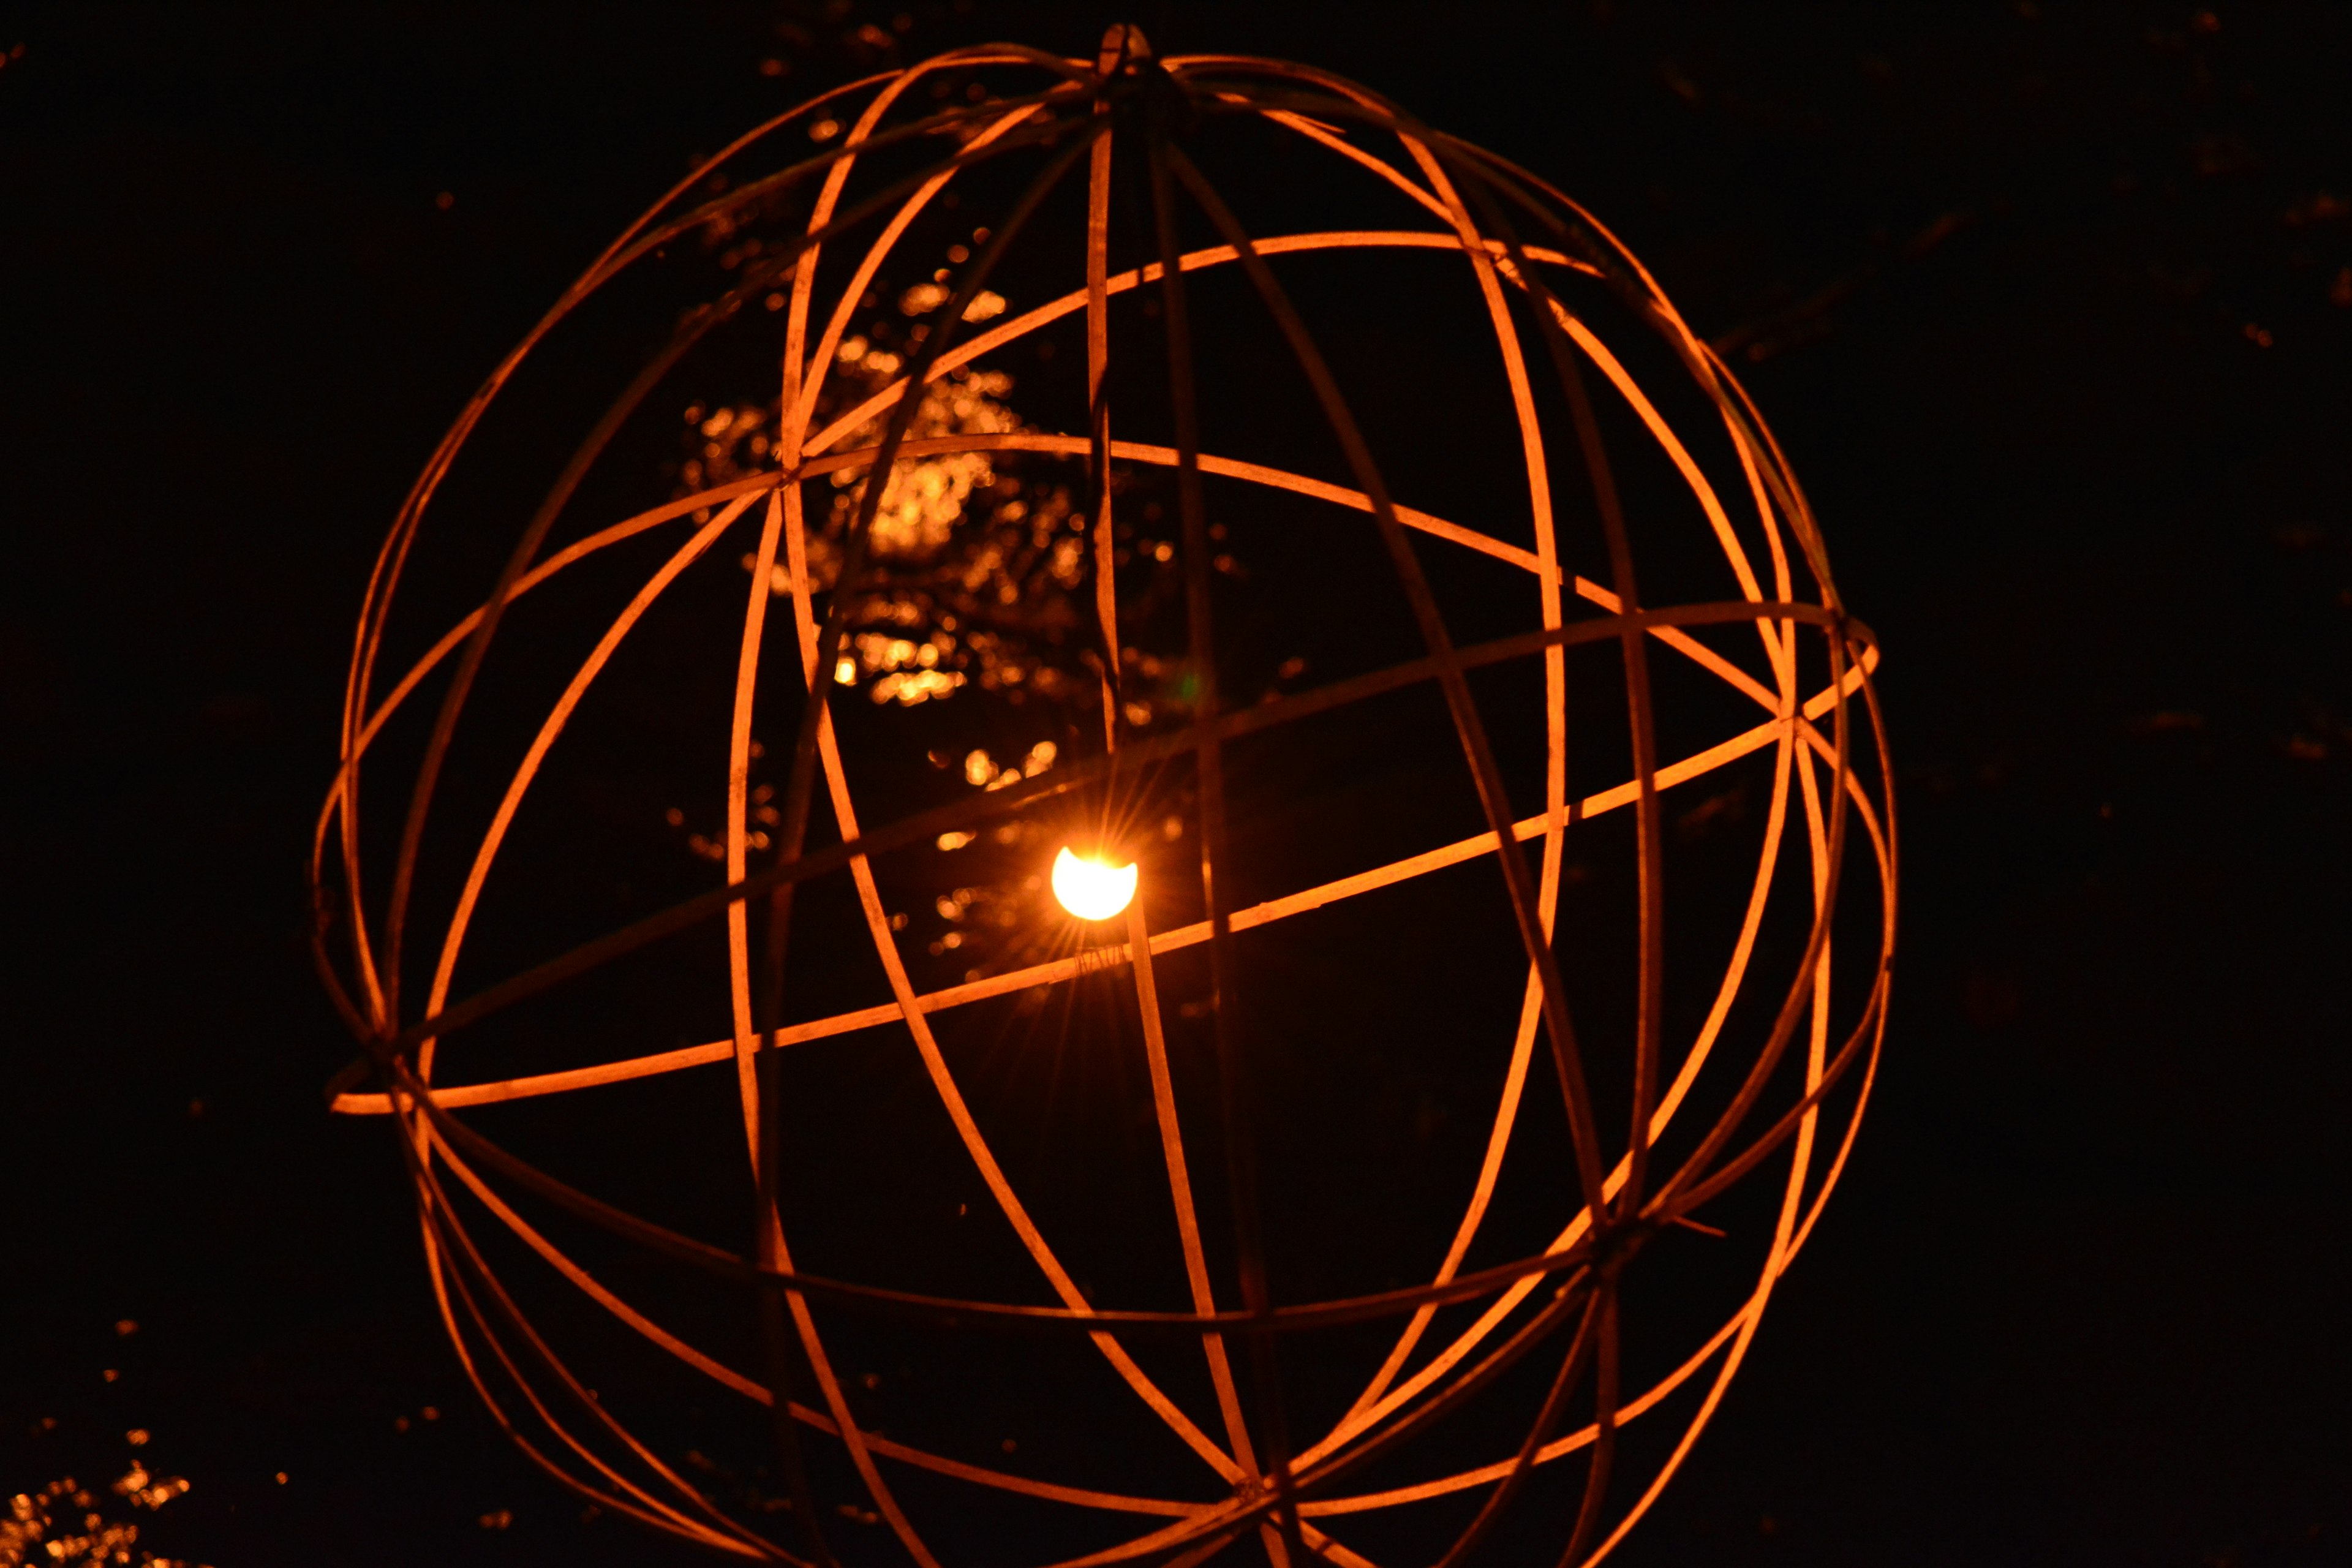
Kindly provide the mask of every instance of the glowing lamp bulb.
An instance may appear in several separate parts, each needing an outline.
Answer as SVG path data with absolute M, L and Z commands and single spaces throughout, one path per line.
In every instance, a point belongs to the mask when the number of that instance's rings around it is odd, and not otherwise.
M 1131 901 L 1138 885 L 1138 866 L 1132 863 L 1118 868 L 1097 859 L 1081 859 L 1066 847 L 1061 849 L 1052 868 L 1052 887 L 1058 900 L 1068 912 L 1085 921 L 1103 921 L 1121 913 Z

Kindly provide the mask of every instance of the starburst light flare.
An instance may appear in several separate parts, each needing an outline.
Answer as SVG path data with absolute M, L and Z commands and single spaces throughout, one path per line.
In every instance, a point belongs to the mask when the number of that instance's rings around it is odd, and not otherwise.
M 1084 921 L 1106 921 L 1125 911 L 1136 893 L 1139 868 L 1137 865 L 1113 866 L 1099 858 L 1081 858 L 1066 846 L 1058 852 L 1050 873 L 1054 893 L 1065 910 Z

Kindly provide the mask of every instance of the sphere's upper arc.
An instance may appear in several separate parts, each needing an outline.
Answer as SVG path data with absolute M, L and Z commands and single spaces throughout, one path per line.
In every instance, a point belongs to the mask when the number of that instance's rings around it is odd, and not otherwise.
M 634 237 L 715 166 L 715 161 L 691 173 L 613 241 L 478 388 L 444 436 L 409 490 L 373 565 L 354 638 L 353 657 L 346 682 L 341 728 L 344 754 L 343 775 L 338 788 L 344 819 L 343 855 L 350 918 L 354 932 L 364 933 L 369 924 L 357 895 L 361 881 L 356 843 L 357 779 L 352 772 L 354 737 L 365 720 L 374 666 L 411 545 L 440 483 L 494 400 L 535 346 L 609 277 L 607 270 Z M 722 159 L 804 113 L 887 77 L 886 73 L 824 93 L 786 111 L 730 145 Z M 375 1024 L 383 1022 L 385 996 L 377 973 L 373 942 L 362 939 L 355 949 L 355 963 Z M 340 1002 L 345 1000 L 339 984 L 331 988 Z
M 491 403 L 534 346 L 593 291 L 662 240 L 699 220 L 691 214 L 646 236 L 643 229 L 677 194 L 674 192 L 612 244 L 500 363 L 458 416 L 415 484 L 379 555 L 363 604 L 346 695 L 344 724 L 346 744 L 365 713 L 373 668 L 407 552 L 437 487 Z M 392 907 L 386 918 L 388 957 L 396 961 L 404 932 L 411 850 L 404 849 L 394 868 Z M 559 479 L 557 489 L 506 570 L 509 578 L 527 565 L 563 495 L 568 480 Z M 391 988 L 377 984 L 373 945 L 355 954 L 373 1012 L 382 1023 Z M 421 826 L 434 793 L 437 764 L 429 761 L 414 786 L 409 816 L 413 831 Z M 442 728 L 451 728 L 466 697 L 463 683 L 449 693 Z M 347 816 L 356 814 L 356 779 L 348 773 L 341 788 Z M 495 622 L 487 618 L 476 635 L 479 644 L 468 661 L 486 656 Z M 360 878 L 346 825 L 346 882 L 356 889 Z M 363 911 L 353 904 L 352 929 L 363 929 Z M 805 105 L 780 119 L 778 124 L 808 109 Z M 890 73 L 884 80 L 906 79 L 907 73 Z M 731 199 L 740 202 L 749 187 L 741 187 Z
M 1293 62 L 1255 56 L 1207 54 L 1171 58 L 1164 63 L 1172 75 L 1202 68 L 1240 68 L 1285 80 L 1314 83 L 1351 100 L 1367 121 L 1394 133 L 1423 137 L 1459 153 L 1485 160 L 1534 186 L 1589 228 L 1636 276 L 1654 301 L 1672 313 L 1663 289 L 1630 249 L 1584 207 L 1550 183 L 1495 151 L 1420 122 L 1384 95 L 1352 79 Z
M 401 538 L 420 521 L 447 465 L 470 435 L 474 425 L 530 350 L 592 291 L 608 279 L 603 270 L 639 233 L 731 157 L 804 114 L 896 75 L 883 71 L 808 99 L 742 135 L 718 154 L 698 165 L 615 237 L 500 364 L 447 430 L 405 500 L 378 558 L 362 611 L 362 642 L 372 644 L 380 638 L 381 624 L 374 626 L 375 637 L 369 637 L 369 611 L 388 605 L 401 572 L 392 560 Z M 365 653 L 354 658 L 362 671 L 373 661 Z M 364 712 L 364 689 L 356 692 L 357 706 Z

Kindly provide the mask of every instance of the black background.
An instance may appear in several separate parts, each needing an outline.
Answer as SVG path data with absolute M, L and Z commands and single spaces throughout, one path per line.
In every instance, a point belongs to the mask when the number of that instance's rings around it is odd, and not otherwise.
M 1621 1562 L 2319 1563 L 2347 1561 L 2346 1136 L 2347 752 L 2352 752 L 2351 224 L 2315 195 L 2352 196 L 2352 15 L 2322 5 L 1943 5 L 1145 6 L 1160 47 L 1287 54 L 1342 71 L 1558 180 L 1623 236 L 1704 334 L 1724 334 L 1813 495 L 1850 604 L 1882 633 L 1904 815 L 1906 921 L 1888 1064 L 1850 1177 L 1695 1459 Z M 595 249 L 700 151 L 856 66 L 852 29 L 892 14 L 769 6 L 74 6 L 1 13 L 0 192 L 0 894 L 6 905 L 0 1493 L 120 1465 L 123 1428 L 152 1427 L 151 1463 L 197 1482 L 149 1542 L 215 1563 L 671 1561 L 675 1549 L 596 1523 L 512 1456 L 472 1405 L 432 1320 L 402 1184 L 382 1131 L 323 1116 L 316 1087 L 350 1055 L 301 951 L 301 845 L 331 763 L 350 616 L 398 496 L 463 396 Z M 1111 14 L 1075 5 L 911 6 L 908 52 L 1001 35 L 1083 53 Z

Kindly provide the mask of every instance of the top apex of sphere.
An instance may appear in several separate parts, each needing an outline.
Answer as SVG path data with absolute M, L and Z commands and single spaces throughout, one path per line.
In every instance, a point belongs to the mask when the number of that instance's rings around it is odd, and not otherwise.
M 1097 61 L 1097 74 L 1106 77 L 1114 74 L 1123 67 L 1150 59 L 1151 50 L 1148 39 L 1139 26 L 1129 23 L 1114 23 L 1108 27 L 1104 35 Z

